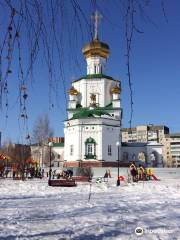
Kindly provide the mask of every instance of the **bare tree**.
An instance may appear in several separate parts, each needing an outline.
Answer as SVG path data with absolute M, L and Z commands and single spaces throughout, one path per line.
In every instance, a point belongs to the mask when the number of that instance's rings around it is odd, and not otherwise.
M 49 119 L 48 114 L 44 114 L 40 116 L 39 117 L 36 121 L 34 125 L 33 131 L 32 134 L 32 142 L 37 144 L 42 145 L 43 143 L 47 143 L 48 139 L 48 138 L 53 136 L 53 131 L 51 127 L 50 128 L 50 123 Z
M 42 114 L 35 122 L 32 134 L 32 143 L 36 144 L 36 148 L 35 146 L 36 151 L 40 157 L 39 160 L 40 163 L 41 161 L 42 167 L 47 166 L 48 166 L 49 162 L 49 155 L 48 138 L 49 138 L 53 136 L 53 131 L 51 127 L 50 128 L 50 123 L 49 119 L 48 114 Z M 33 154 L 33 149 L 32 151 L 32 156 Z

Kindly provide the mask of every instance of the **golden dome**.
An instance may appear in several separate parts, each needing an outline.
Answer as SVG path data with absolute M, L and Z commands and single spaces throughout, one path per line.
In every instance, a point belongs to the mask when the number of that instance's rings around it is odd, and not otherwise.
M 69 90 L 69 92 L 68 90 L 69 95 L 78 95 L 80 93 L 72 86 Z
M 121 92 L 121 88 L 117 86 L 116 86 L 112 88 L 111 91 L 112 94 L 120 94 Z
M 105 43 L 101 42 L 97 39 L 94 39 L 94 40 L 87 44 L 83 47 L 82 51 L 86 59 L 87 58 L 93 56 L 98 56 L 96 55 L 103 57 L 103 58 L 107 58 L 109 54 L 109 46 Z

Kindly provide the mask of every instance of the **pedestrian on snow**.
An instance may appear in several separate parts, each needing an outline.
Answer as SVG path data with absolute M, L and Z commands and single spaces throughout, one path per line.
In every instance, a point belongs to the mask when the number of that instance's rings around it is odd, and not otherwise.
M 138 173 L 137 168 L 135 162 L 133 162 L 129 165 L 131 166 L 129 167 L 132 178 L 133 183 L 134 182 L 137 182 L 138 180 Z
M 106 171 L 104 175 L 104 182 L 108 182 L 108 180 L 109 174 L 107 170 Z
M 141 180 L 145 180 L 145 170 L 143 166 L 141 165 L 139 165 L 138 174 L 138 179 Z
M 109 168 L 108 173 L 108 177 L 111 178 L 111 172 Z

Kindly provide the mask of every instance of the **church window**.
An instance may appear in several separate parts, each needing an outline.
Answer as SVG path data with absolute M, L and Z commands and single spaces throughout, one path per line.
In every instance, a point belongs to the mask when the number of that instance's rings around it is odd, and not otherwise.
M 70 155 L 72 156 L 74 152 L 74 148 L 73 145 L 70 145 Z
M 91 144 L 87 144 L 87 153 L 88 155 L 92 155 L 93 151 L 93 145 Z
M 94 139 L 90 137 L 90 138 L 87 139 L 85 143 L 85 159 L 95 159 L 96 157 L 96 143 Z
M 111 145 L 108 145 L 108 155 L 111 156 L 112 154 L 112 149 Z

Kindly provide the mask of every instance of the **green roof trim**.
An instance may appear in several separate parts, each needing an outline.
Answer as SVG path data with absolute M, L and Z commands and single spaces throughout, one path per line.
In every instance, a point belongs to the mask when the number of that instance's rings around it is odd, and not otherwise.
M 78 81 L 82 79 L 87 79 L 100 78 L 104 78 L 116 81 L 111 77 L 103 74 L 90 74 L 85 76 L 84 76 L 78 79 L 73 81 L 74 82 Z
M 109 104 L 104 107 L 97 107 L 94 109 L 99 110 L 118 110 L 121 108 L 116 108 L 112 107 L 112 103 Z M 67 111 L 72 112 L 77 112 L 87 110 L 89 110 L 89 108 L 78 108 L 74 109 L 71 108 L 67 109 Z
M 64 147 L 64 143 L 53 143 L 53 147 Z
M 101 110 L 97 108 L 93 109 L 84 109 L 86 108 L 82 109 L 75 113 L 72 118 L 69 119 L 71 120 L 76 119 L 91 118 L 95 118 L 94 114 L 95 115 L 98 115 L 96 116 L 101 117 L 101 115 L 106 115 L 110 116 L 110 114 L 105 111 Z

